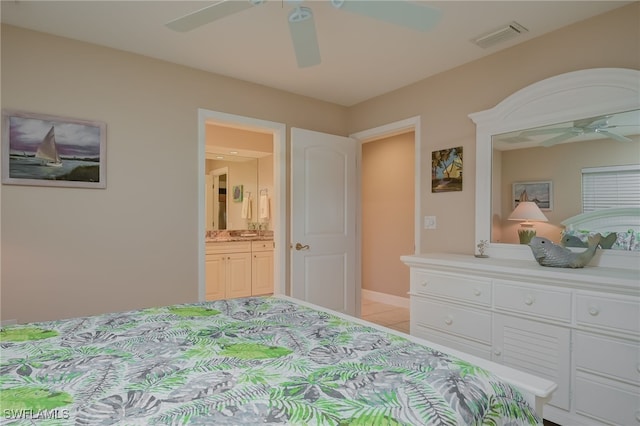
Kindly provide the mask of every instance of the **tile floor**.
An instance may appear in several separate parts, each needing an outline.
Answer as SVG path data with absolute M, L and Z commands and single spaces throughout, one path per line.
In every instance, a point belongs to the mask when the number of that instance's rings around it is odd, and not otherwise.
M 402 332 L 409 333 L 409 309 L 381 303 L 365 299 L 362 299 L 361 314 L 362 319 Z

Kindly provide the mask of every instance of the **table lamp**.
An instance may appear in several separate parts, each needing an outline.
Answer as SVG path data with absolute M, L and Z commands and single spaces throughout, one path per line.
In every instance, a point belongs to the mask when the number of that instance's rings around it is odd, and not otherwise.
M 547 222 L 548 220 L 534 201 L 529 201 L 526 191 L 523 191 L 520 197 L 519 203 L 508 218 L 508 220 L 521 221 L 520 227 L 518 230 L 520 244 L 528 244 L 536 234 L 536 231 L 532 222 Z

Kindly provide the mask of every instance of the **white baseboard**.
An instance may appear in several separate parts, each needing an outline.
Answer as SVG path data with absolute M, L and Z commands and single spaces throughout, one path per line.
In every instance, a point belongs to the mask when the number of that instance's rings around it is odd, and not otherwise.
M 362 289 L 361 294 L 362 299 L 386 304 L 408 309 L 410 307 L 410 303 L 409 298 L 402 297 L 374 291 Z

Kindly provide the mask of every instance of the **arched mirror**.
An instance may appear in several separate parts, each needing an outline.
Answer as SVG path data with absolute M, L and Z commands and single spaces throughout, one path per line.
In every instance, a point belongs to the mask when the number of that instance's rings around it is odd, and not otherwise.
M 488 241 L 487 253 L 493 257 L 532 259 L 530 249 L 519 241 L 516 223 L 508 220 L 525 189 L 529 191 L 529 198 L 536 198 L 546 221 L 535 224 L 538 234 L 557 241 L 564 219 L 582 213 L 581 170 L 588 168 L 638 164 L 638 132 L 640 101 L 640 72 L 636 70 L 607 68 L 576 71 L 547 79 L 520 90 L 491 109 L 469 115 L 477 126 L 476 222 L 476 241 Z M 638 261 L 637 253 L 614 253 L 610 250 L 599 258 L 629 256 Z

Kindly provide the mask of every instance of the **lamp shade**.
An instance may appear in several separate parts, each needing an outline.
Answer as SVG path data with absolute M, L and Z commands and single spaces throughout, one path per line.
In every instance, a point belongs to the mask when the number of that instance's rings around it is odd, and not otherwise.
M 508 218 L 508 220 L 512 220 L 523 221 L 527 222 L 534 221 L 547 222 L 548 220 L 539 208 L 535 202 L 531 201 L 521 201 Z

